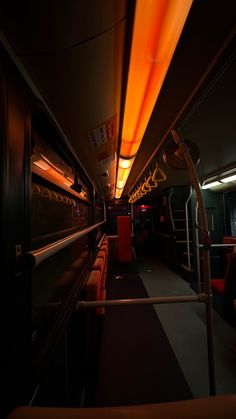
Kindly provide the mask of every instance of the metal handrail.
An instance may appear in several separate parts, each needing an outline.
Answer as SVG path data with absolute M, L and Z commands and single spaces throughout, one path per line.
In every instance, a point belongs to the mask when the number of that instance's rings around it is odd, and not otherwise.
M 211 243 L 210 238 L 210 234 L 208 230 L 207 216 L 202 193 L 200 186 L 197 172 L 193 163 L 191 155 L 187 147 L 179 133 L 175 130 L 171 129 L 171 133 L 177 146 L 179 147 L 179 151 L 185 159 L 189 172 L 191 179 L 192 185 L 194 186 L 198 203 L 199 209 L 199 215 L 201 226 L 204 245 L 203 250 L 203 267 L 205 290 L 206 294 L 209 296 L 209 300 L 206 303 L 206 324 L 207 338 L 208 360 L 209 382 L 209 387 L 210 395 L 216 395 L 215 370 L 214 360 L 213 341 L 212 309 L 211 291 L 211 287 L 210 260 L 210 253 L 209 251 Z
M 189 233 L 188 213 L 188 204 L 191 198 L 192 194 L 192 186 L 190 186 L 189 194 L 185 203 L 185 209 L 186 227 L 186 231 L 187 249 L 188 267 L 190 270 L 191 268 L 190 251 Z
M 134 305 L 151 305 L 160 304 L 177 303 L 200 302 L 204 302 L 208 301 L 209 297 L 205 292 L 201 294 L 196 294 L 185 296 L 177 296 L 155 297 L 150 297 L 131 299 L 104 300 L 90 301 L 78 301 L 76 306 L 76 310 L 85 309 L 89 309 L 101 307 L 121 306 Z
M 236 247 L 236 243 L 219 243 L 217 244 L 211 244 L 211 247 Z M 198 244 L 199 249 L 200 248 L 204 247 L 204 245 L 202 244 Z
M 33 268 L 34 268 L 47 259 L 58 252 L 66 247 L 78 239 L 85 236 L 86 235 L 100 226 L 106 222 L 104 221 L 101 222 L 93 225 L 85 229 L 75 233 L 57 241 L 46 246 L 40 248 L 34 251 L 26 252 L 28 253 L 24 255 L 29 255 L 34 258 Z
M 101 246 L 105 236 L 105 234 L 103 234 L 98 244 L 97 243 L 97 248 L 98 250 Z
M 173 186 L 172 188 L 168 198 L 169 205 L 169 209 L 170 219 L 172 227 L 173 233 L 175 230 L 175 225 L 172 212 L 171 202 L 171 198 L 173 194 Z
M 195 237 L 196 251 L 196 255 L 197 273 L 197 278 L 198 292 L 200 292 L 201 288 L 201 280 L 200 263 L 199 244 L 199 233 L 198 214 L 198 202 L 196 203 L 195 212 Z

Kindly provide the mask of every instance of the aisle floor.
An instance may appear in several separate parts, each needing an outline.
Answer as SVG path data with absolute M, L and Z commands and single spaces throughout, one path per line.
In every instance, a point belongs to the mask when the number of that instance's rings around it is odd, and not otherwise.
M 209 394 L 207 344 L 206 341 L 205 303 L 174 303 L 176 304 L 155 305 L 155 309 L 187 381 L 194 397 L 206 396 Z M 223 320 L 223 318 L 213 309 L 213 330 L 214 352 L 216 383 L 216 394 L 235 393 L 236 389 L 236 354 L 233 349 L 236 344 L 236 330 Z M 137 258 L 138 270 L 148 293 L 150 297 L 156 296 L 189 295 L 195 293 L 187 282 L 171 270 L 162 262 L 149 254 L 144 252 Z

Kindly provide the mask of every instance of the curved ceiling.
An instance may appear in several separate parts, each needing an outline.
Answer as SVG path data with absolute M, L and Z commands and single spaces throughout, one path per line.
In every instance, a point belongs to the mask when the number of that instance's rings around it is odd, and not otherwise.
M 58 124 L 73 147 L 82 165 L 102 193 L 109 198 L 113 195 L 116 171 L 116 156 L 119 146 L 119 129 L 124 99 L 124 81 L 129 49 L 127 39 L 132 29 L 130 25 L 130 13 L 134 7 L 134 1 L 122 0 L 94 0 L 74 1 L 70 0 L 66 2 L 33 1 L 25 4 L 8 2 L 0 7 L 0 18 L 1 38 L 7 41 L 15 55 L 15 62 L 21 63 L 37 88 Z M 223 144 L 225 136 L 232 150 L 235 137 L 235 125 L 232 121 L 235 113 L 235 61 L 228 68 L 203 100 L 202 94 L 212 76 L 216 74 L 225 59 L 224 54 L 232 53 L 235 34 L 235 1 L 227 0 L 223 4 L 214 0 L 194 0 L 192 6 L 160 94 L 158 98 L 134 163 L 124 191 L 126 195 L 148 170 L 148 163 L 158 159 L 168 176 L 168 180 L 163 187 L 175 183 L 186 183 L 188 180 L 185 173 L 176 174 L 176 170 L 165 167 L 162 157 L 158 158 L 164 139 L 170 138 L 169 133 L 172 127 L 179 127 L 184 136 L 196 143 L 200 150 L 201 161 L 198 167 L 200 177 L 205 177 L 212 173 L 220 166 L 230 166 L 236 159 L 233 153 L 228 153 Z M 213 152 L 216 143 L 219 155 Z M 194 104 L 199 98 L 198 107 L 193 108 Z
M 29 3 L 26 11 L 19 3 L 14 10 L 9 3 L 1 10 L 0 19 L 0 27 L 17 58 L 23 65 L 47 106 L 68 140 L 72 145 L 82 165 L 97 187 L 106 198 L 112 198 L 114 193 L 116 170 L 117 150 L 122 88 L 127 18 L 127 0 L 91 0 L 93 1 L 37 2 Z
M 152 160 L 158 160 L 166 173 L 168 181 L 159 186 L 163 187 L 189 182 L 189 175 L 165 166 L 161 155 L 164 148 L 160 145 L 166 140 L 172 141 L 170 131 L 174 126 L 179 128 L 196 101 L 206 88 L 228 57 L 235 49 L 235 16 L 234 11 L 235 3 L 227 0 L 224 8 L 219 2 L 206 1 L 208 2 L 194 1 L 188 17 L 160 94 L 153 111 L 131 173 L 126 185 L 125 192 L 128 193 L 148 172 L 147 161 L 151 164 Z M 213 150 L 215 145 L 216 137 L 209 137 L 209 131 L 213 122 L 211 114 L 216 115 L 220 112 L 219 108 L 225 109 L 215 122 L 221 123 L 221 130 L 231 131 L 231 151 L 233 147 L 233 138 L 235 138 L 235 126 L 233 122 L 233 114 L 235 114 L 236 108 L 234 97 L 236 87 L 235 78 L 235 61 L 230 70 L 223 75 L 200 108 L 206 107 L 201 113 L 201 126 L 198 133 L 193 134 L 195 128 L 192 124 L 193 118 L 188 124 L 188 133 L 184 130 L 183 135 L 196 143 L 199 148 L 201 156 L 201 162 L 197 168 L 200 178 L 205 177 L 225 163 L 230 164 L 236 163 L 235 153 L 229 153 L 224 145 L 224 139 L 218 135 L 218 141 L 221 141 L 221 162 L 217 161 Z M 217 101 L 213 95 L 218 94 Z M 225 88 L 220 88 L 220 82 Z M 232 110 L 227 114 L 227 108 Z M 217 123 L 213 129 L 216 130 Z M 219 93 L 214 93 L 215 89 Z

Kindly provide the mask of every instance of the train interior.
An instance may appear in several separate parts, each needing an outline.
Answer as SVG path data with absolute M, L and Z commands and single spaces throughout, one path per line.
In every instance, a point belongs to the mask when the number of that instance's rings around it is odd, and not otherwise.
M 236 416 L 236 190 L 235 116 L 236 106 L 235 1 L 227 0 L 223 3 L 210 0 L 70 0 L 66 2 L 5 2 L 0 7 L 1 246 L 2 250 L 3 313 L 1 317 L 4 354 L 1 358 L 2 382 L 5 394 L 1 417 L 10 419 L 51 417 L 78 419 L 162 417 L 168 419 L 196 417 L 217 419 Z

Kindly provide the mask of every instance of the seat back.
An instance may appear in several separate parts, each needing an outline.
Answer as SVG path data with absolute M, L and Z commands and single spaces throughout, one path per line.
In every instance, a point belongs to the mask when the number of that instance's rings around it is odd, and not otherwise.
M 231 297 L 236 298 L 236 253 L 232 252 L 227 255 L 228 262 L 225 276 L 224 281 L 225 281 L 225 285 L 224 290 L 226 295 Z

